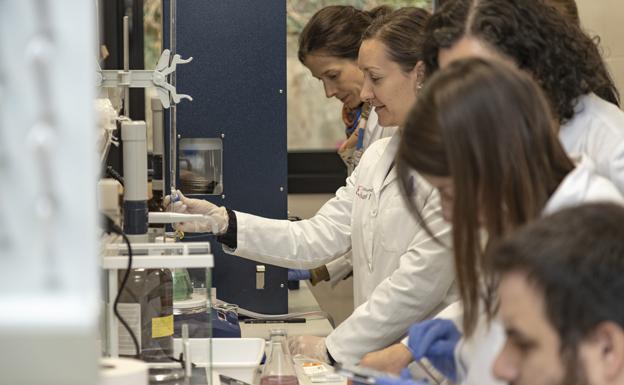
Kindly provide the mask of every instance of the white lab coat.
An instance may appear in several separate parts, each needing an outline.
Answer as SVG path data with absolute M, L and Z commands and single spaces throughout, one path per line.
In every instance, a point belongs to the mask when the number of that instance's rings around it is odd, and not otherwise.
M 365 135 L 363 139 L 363 147 L 364 151 L 369 148 L 371 144 L 380 139 L 393 136 L 397 132 L 398 128 L 397 126 L 385 127 L 380 125 L 378 119 L 378 114 L 377 116 L 374 106 L 370 112 L 366 127 Z
M 486 316 L 481 316 L 476 331 L 470 338 L 461 340 L 456 349 L 456 357 L 458 373 L 458 383 L 469 385 L 500 385 L 504 383 L 495 379 L 492 373 L 492 366 L 505 341 L 505 334 L 503 326 L 497 321 L 493 321 L 489 326 L 486 320 Z M 589 202 L 608 201 L 624 205 L 624 198 L 615 185 L 607 179 L 597 174 L 593 161 L 586 156 L 581 156 L 577 166 L 562 182 L 548 201 L 543 211 L 544 216 L 565 208 Z
M 380 139 L 393 136 L 399 127 L 394 126 L 390 127 L 384 127 L 379 125 L 378 116 L 375 111 L 374 106 L 370 112 L 366 124 L 363 141 L 363 153 L 369 148 L 372 143 Z M 351 250 L 345 255 L 325 264 L 328 271 L 331 285 L 334 286 L 348 275 L 353 270 L 351 258 L 352 258 Z
M 237 247 L 233 254 L 258 261 L 297 269 L 312 268 L 336 258 L 352 248 L 353 258 L 355 312 L 327 337 L 326 345 L 333 358 L 342 363 L 357 363 L 364 354 L 387 346 L 402 337 L 410 324 L 432 316 L 457 299 L 454 287 L 454 265 L 451 251 L 434 242 L 412 216 L 405 205 L 393 164 L 400 138 L 396 136 L 375 141 L 364 154 L 359 165 L 332 199 L 325 204 L 313 218 L 301 221 L 274 220 L 237 212 Z M 443 221 L 437 191 L 416 175 L 416 200 L 430 229 L 446 243 L 450 244 L 450 226 Z
M 573 118 L 559 129 L 559 138 L 568 154 L 586 154 L 595 164 L 597 173 L 612 181 L 619 190 L 624 194 L 624 111 L 620 110 L 617 106 L 607 102 L 592 93 L 580 97 L 575 108 L 575 114 Z

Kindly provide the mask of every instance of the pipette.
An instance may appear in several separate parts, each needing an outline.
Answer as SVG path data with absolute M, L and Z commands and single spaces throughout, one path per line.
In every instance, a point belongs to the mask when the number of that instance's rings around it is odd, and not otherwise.
M 201 214 L 175 213 L 177 212 L 148 212 L 148 220 L 150 224 L 170 224 L 184 222 L 209 222 L 213 235 L 218 232 L 218 226 L 215 220 L 209 216 Z M 173 202 L 173 195 L 172 200 Z

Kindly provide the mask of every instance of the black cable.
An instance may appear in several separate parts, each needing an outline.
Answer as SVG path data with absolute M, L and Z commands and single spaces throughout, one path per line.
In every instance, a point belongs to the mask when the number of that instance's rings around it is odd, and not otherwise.
M 136 336 L 127 323 L 123 318 L 118 311 L 118 304 L 120 296 L 126 285 L 129 278 L 130 273 L 132 266 L 132 259 L 133 257 L 131 245 L 129 239 L 123 231 L 118 232 L 122 237 L 126 243 L 128 250 L 128 266 L 123 278 L 116 297 L 113 308 L 114 313 L 119 320 L 129 333 L 133 341 L 135 348 L 135 358 L 140 358 L 140 348 Z
M 105 231 L 109 233 L 113 232 L 122 236 L 122 237 L 126 243 L 128 251 L 128 265 L 115 299 L 113 309 L 115 315 L 130 335 L 133 341 L 135 348 L 135 358 L 140 358 L 140 348 L 136 336 L 130 327 L 118 311 L 118 304 L 120 296 L 126 285 L 129 277 L 132 266 L 132 261 L 133 257 L 131 244 L 128 238 L 121 228 L 114 223 L 110 218 L 103 214 L 103 220 Z
M 112 166 L 108 165 L 106 169 L 106 175 L 111 177 L 116 180 L 123 186 L 124 186 L 124 180 L 123 176 L 116 171 Z

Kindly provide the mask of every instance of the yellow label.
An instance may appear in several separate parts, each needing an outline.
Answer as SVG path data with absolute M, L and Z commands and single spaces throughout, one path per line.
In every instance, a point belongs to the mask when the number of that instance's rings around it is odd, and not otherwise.
M 173 315 L 168 315 L 170 316 L 152 318 L 152 338 L 157 338 L 162 337 L 169 336 L 173 335 L 174 331 L 174 326 Z

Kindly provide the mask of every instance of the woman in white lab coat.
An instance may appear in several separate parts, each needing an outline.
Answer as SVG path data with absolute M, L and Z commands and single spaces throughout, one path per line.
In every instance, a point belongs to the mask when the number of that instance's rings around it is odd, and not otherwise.
M 298 55 L 300 62 L 310 70 L 313 76 L 322 82 L 327 98 L 336 98 L 343 103 L 342 115 L 347 139 L 340 148 L 339 153 L 347 165 L 348 173 L 351 174 L 362 154 L 376 139 L 392 136 L 397 127 L 383 127 L 378 124 L 376 112 L 370 110 L 370 106 L 361 99 L 360 94 L 364 80 L 364 75 L 357 65 L 357 57 L 363 33 L 375 19 L 391 12 L 391 8 L 383 6 L 367 11 L 348 6 L 337 5 L 325 7 L 314 14 L 300 33 Z M 352 272 L 351 255 L 350 250 L 346 255 L 317 268 L 306 270 L 300 270 L 298 275 L 305 277 L 310 276 L 310 281 L 314 284 L 325 279 L 334 285 Z M 358 141 L 362 147 L 357 146 Z
M 580 27 L 540 0 L 487 0 L 476 2 L 469 0 L 451 0 L 433 17 L 428 27 L 425 54 L 427 69 L 431 73 L 457 59 L 468 57 L 497 57 L 509 61 L 534 76 L 546 95 L 556 120 L 560 123 L 559 137 L 568 153 L 585 152 L 594 163 L 599 174 L 611 180 L 624 193 L 624 112 L 619 109 L 619 96 L 595 42 L 582 31 Z
M 393 165 L 400 138 L 395 136 L 373 142 L 346 183 L 311 219 L 297 222 L 264 218 L 215 206 L 205 201 L 183 198 L 176 210 L 208 214 L 217 222 L 218 238 L 229 253 L 262 262 L 299 269 L 313 267 L 337 257 L 351 249 L 353 253 L 354 289 L 356 307 L 355 312 L 326 338 L 307 336 L 291 340 L 292 354 L 300 353 L 328 361 L 356 364 L 364 353 L 387 346 L 401 338 L 411 323 L 430 317 L 455 300 L 452 253 L 423 230 L 420 224 L 409 215 L 400 191 L 397 176 Z M 370 102 L 376 110 L 379 122 L 383 126 L 401 125 L 415 99 L 422 82 L 424 69 L 421 61 L 422 31 L 429 16 L 427 11 L 415 8 L 405 8 L 375 20 L 365 34 L 359 54 L 358 63 L 364 74 L 362 97 Z M 416 175 L 414 182 L 418 185 L 416 203 L 428 227 L 437 238 L 449 241 L 449 226 L 442 220 L 439 198 L 435 190 Z M 186 231 L 201 231 L 206 229 L 188 224 L 180 226 Z
M 363 33 L 375 19 L 392 12 L 389 6 L 381 6 L 368 11 L 357 9 L 351 6 L 334 5 L 325 7 L 314 14 L 302 31 L 299 37 L 298 57 L 301 63 L 309 69 L 314 77 L 322 81 L 327 98 L 335 97 L 343 103 L 342 115 L 347 139 L 339 150 L 349 166 L 357 166 L 357 158 L 352 157 L 353 150 L 358 146 L 358 137 L 361 144 L 360 150 L 364 150 L 378 139 L 391 136 L 396 131 L 396 127 L 383 127 L 375 123 L 365 124 L 371 108 L 359 95 L 364 80 L 362 71 L 357 67 L 357 59 Z M 359 139 L 361 131 L 364 137 Z
M 613 183 L 597 174 L 592 161 L 587 156 L 569 157 L 558 139 L 547 101 L 539 87 L 530 77 L 504 61 L 473 58 L 454 62 L 431 79 L 408 117 L 397 159 L 397 167 L 406 192 L 414 191 L 408 177 L 414 169 L 439 190 L 445 219 L 452 222 L 456 271 L 463 310 L 461 329 L 464 335 L 457 349 L 453 349 L 454 343 L 449 343 L 445 352 L 432 355 L 429 347 L 441 342 L 460 338 L 449 321 L 433 320 L 443 333 L 432 330 L 422 333 L 423 324 L 413 327 L 407 346 L 417 359 L 427 358 L 454 382 L 478 385 L 497 383 L 491 375 L 491 365 L 505 338 L 503 330 L 495 320 L 490 324 L 484 314 L 484 299 L 488 283 L 495 282 L 496 278 L 490 275 L 485 253 L 487 246 L 526 223 L 556 210 L 590 201 L 611 201 L 624 204 L 624 199 Z M 414 212 L 419 215 L 419 209 L 414 206 Z

